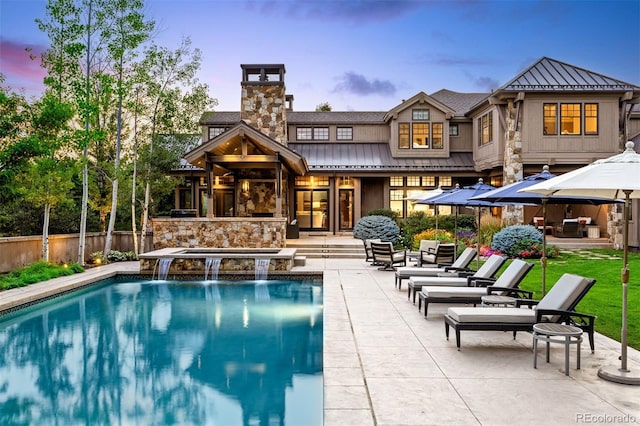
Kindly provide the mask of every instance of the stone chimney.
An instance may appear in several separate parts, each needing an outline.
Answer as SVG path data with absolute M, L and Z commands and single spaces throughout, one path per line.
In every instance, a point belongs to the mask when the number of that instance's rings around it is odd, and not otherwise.
M 241 85 L 242 96 L 241 101 L 241 119 L 283 145 L 287 145 L 286 108 L 286 100 L 284 79 L 285 69 L 284 64 L 241 64 L 243 74 Z

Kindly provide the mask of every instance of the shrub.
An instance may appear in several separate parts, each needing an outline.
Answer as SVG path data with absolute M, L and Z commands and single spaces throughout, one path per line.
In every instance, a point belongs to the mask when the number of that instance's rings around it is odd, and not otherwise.
M 453 235 L 449 231 L 439 229 L 436 236 L 436 229 L 428 229 L 424 231 L 416 234 L 413 238 L 412 250 L 418 250 L 421 240 L 437 240 L 443 243 L 451 243 L 455 242 Z
M 542 244 L 542 235 L 534 226 L 528 225 L 514 225 L 505 228 L 493 235 L 491 249 L 499 251 L 511 257 L 519 257 L 523 251 L 531 252 L 532 246 L 536 246 Z
M 137 257 L 135 253 L 136 252 L 130 251 L 123 252 L 115 250 L 111 250 L 108 255 L 107 258 L 109 262 L 119 262 L 136 260 L 138 258 Z
M 492 241 L 496 233 L 497 233 L 503 229 L 502 222 L 500 218 L 489 215 L 483 215 L 480 220 L 480 228 L 478 233 L 479 237 L 479 241 L 484 245 L 492 246 Z
M 398 240 L 400 235 L 400 229 L 394 220 L 386 216 L 375 215 L 371 216 L 366 216 L 359 219 L 354 228 L 353 234 L 355 238 L 362 239 L 380 239 L 383 241 L 388 241 L 395 244 Z
M 399 214 L 395 211 L 390 209 L 384 209 L 380 208 L 382 209 L 374 209 L 368 212 L 367 216 L 385 216 L 390 218 L 396 222 L 397 222 L 399 218 Z
M 12 288 L 22 287 L 31 284 L 48 280 L 54 278 L 85 271 L 83 267 L 75 263 L 64 264 L 58 265 L 43 261 L 39 261 L 20 269 L 16 270 L 0 278 L 0 290 L 4 290 Z

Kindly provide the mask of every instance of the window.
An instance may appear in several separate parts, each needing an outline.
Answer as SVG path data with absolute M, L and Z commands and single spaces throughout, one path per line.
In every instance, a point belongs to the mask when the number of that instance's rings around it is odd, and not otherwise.
M 316 127 L 318 128 L 313 128 L 313 139 L 316 140 L 329 140 L 329 128 L 327 127 Z
M 452 186 L 452 178 L 449 176 L 440 176 L 439 179 L 439 186 L 444 187 L 448 187 Z
M 598 135 L 598 104 L 586 103 L 584 106 L 585 123 L 584 124 L 584 135 Z
M 543 135 L 557 135 L 557 104 L 543 104 Z
M 570 104 L 561 104 L 560 109 L 560 117 L 561 133 L 564 135 L 579 135 L 581 131 L 580 129 L 581 121 L 581 104 L 575 103 Z
M 443 147 L 443 124 L 441 123 L 433 123 L 432 126 L 432 147 L 435 149 L 442 149 Z
M 457 124 L 450 124 L 449 127 L 449 135 L 452 136 L 459 136 L 459 125 Z
M 410 148 L 410 130 L 409 123 L 399 123 L 399 133 L 398 137 L 399 143 L 399 148 L 403 148 L 405 149 Z
M 415 121 L 419 121 L 429 120 L 430 118 L 429 110 L 427 109 L 415 109 L 413 110 L 412 111 L 412 119 Z
M 296 139 L 299 140 L 312 140 L 312 128 L 308 127 L 299 127 L 297 128 L 296 129 Z
M 228 129 L 225 127 L 209 127 L 208 130 L 208 138 L 211 139 L 221 134 Z
M 404 217 L 404 190 L 390 190 L 390 210 L 397 212 L 400 217 Z
M 338 127 L 336 131 L 336 139 L 339 140 L 352 140 L 353 138 L 353 131 L 352 127 Z
M 421 180 L 419 176 L 407 176 L 407 186 L 420 186 L 421 184 Z
M 422 185 L 428 187 L 434 187 L 435 185 L 435 177 L 433 176 L 423 176 L 422 179 Z
M 329 176 L 296 176 L 295 179 L 295 186 L 329 186 Z
M 480 146 L 490 143 L 492 140 L 493 134 L 492 113 L 490 112 L 485 114 L 478 119 L 479 144 Z
M 413 145 L 412 143 L 413 148 L 429 148 L 429 123 L 412 123 L 412 129 L 413 135 L 412 139 Z
M 401 176 L 391 176 L 390 179 L 390 186 L 395 187 L 403 186 L 404 182 L 403 181 L 403 177 Z

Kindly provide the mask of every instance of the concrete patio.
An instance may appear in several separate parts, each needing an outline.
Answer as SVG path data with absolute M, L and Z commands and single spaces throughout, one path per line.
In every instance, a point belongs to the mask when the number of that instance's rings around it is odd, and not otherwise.
M 582 344 L 582 369 L 575 369 L 575 348 L 572 348 L 570 377 L 565 376 L 563 345 L 552 345 L 551 363 L 544 363 L 544 348 L 539 349 L 538 368 L 533 370 L 532 337 L 527 333 L 519 333 L 515 342 L 509 332 L 463 332 L 461 352 L 456 350 L 454 336 L 450 342 L 445 339 L 443 317 L 447 306 L 438 304 L 430 307 L 428 320 L 407 300 L 406 287 L 399 291 L 394 286 L 394 272 L 381 271 L 360 259 L 310 258 L 300 270 L 324 270 L 324 335 L 325 425 L 543 425 L 640 423 L 640 387 L 616 384 L 597 378 L 597 370 L 602 366 L 619 366 L 620 344 L 597 333 L 595 354 L 590 354 L 587 341 Z M 93 268 L 86 273 L 54 280 L 1 293 L 0 309 L 20 300 L 35 298 L 40 291 L 48 293 L 113 274 L 118 270 L 135 274 L 139 264 L 130 262 Z M 640 353 L 629 350 L 629 366 L 634 373 L 640 369 Z M 638 326 L 638 318 L 630 318 L 630 327 Z

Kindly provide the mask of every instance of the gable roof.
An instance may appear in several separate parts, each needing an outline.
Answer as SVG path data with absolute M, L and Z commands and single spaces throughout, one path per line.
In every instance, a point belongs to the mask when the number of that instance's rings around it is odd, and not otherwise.
M 299 175 L 305 175 L 309 170 L 306 160 L 293 150 L 264 134 L 241 120 L 228 130 L 198 146 L 184 155 L 185 160 L 197 167 L 204 167 L 207 156 L 212 155 L 220 158 L 219 163 L 228 168 L 232 166 L 238 167 L 242 165 L 246 167 L 251 167 L 253 163 L 266 163 L 280 161 L 290 170 Z M 259 154 L 243 156 L 241 146 L 245 142 L 255 146 Z M 229 161 L 222 161 L 225 157 Z
M 431 105 L 437 108 L 448 116 L 454 115 L 455 111 L 450 107 L 435 99 L 431 97 L 422 91 L 401 103 L 387 112 L 384 118 L 386 122 L 402 111 L 412 107 L 414 105 L 421 102 L 429 103 Z
M 580 91 L 584 92 L 603 91 L 626 91 L 640 90 L 640 87 L 594 72 L 546 57 L 543 57 L 497 90 L 502 91 Z
M 456 116 L 464 116 L 474 106 L 487 98 L 491 94 L 487 93 L 461 93 L 445 89 L 438 90 L 440 91 L 435 92 L 430 95 L 432 98 L 437 100 L 454 110 Z

